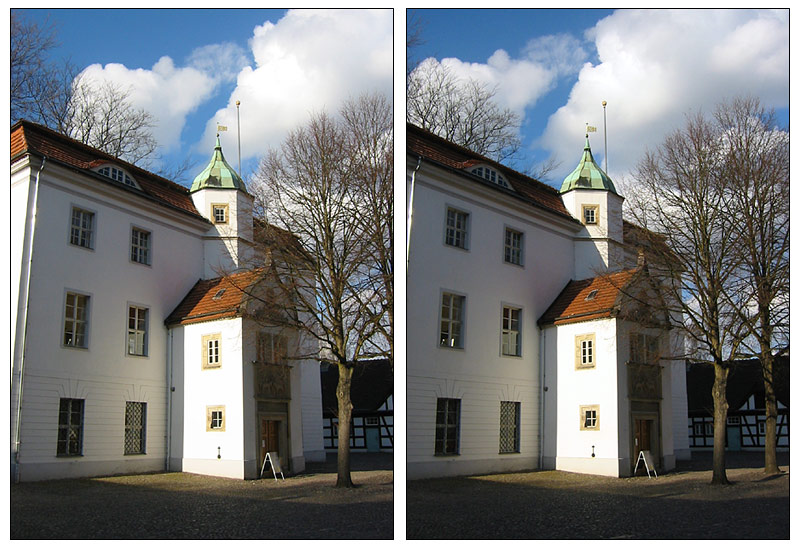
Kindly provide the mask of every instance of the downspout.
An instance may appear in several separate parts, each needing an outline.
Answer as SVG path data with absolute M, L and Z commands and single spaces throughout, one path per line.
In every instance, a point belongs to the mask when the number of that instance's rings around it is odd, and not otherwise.
M 172 348 L 173 344 L 173 330 L 167 326 L 167 354 L 166 358 L 167 368 L 167 401 L 166 434 L 166 444 L 165 467 L 166 472 L 170 472 L 171 440 L 172 414 L 172 405 L 173 391 L 172 387 L 173 377 Z
M 539 436 L 539 470 L 543 469 L 544 436 L 545 426 L 545 397 L 547 390 L 545 383 L 546 376 L 545 373 L 545 355 L 546 333 L 545 329 L 540 328 L 540 389 L 541 393 L 540 398 L 540 413 Z
M 46 163 L 46 157 L 44 155 L 34 183 L 33 194 L 29 199 L 28 217 L 29 221 L 25 236 L 27 243 L 24 252 L 26 256 L 24 276 L 25 280 L 23 318 L 16 323 L 23 326 L 18 354 L 15 359 L 18 365 L 18 395 L 16 412 L 14 465 L 14 482 L 18 483 L 20 479 L 21 414 L 23 387 L 23 374 L 25 359 L 25 353 L 27 341 L 28 314 L 33 245 L 36 223 L 36 216 L 38 209 L 38 195 L 40 175 Z
M 408 274 L 408 269 L 410 249 L 410 240 L 413 211 L 413 201 L 415 185 L 415 176 L 420 167 L 421 163 L 422 157 L 418 155 L 418 161 L 416 166 L 412 172 L 411 185 L 409 199 L 407 221 L 407 246 L 406 269 Z

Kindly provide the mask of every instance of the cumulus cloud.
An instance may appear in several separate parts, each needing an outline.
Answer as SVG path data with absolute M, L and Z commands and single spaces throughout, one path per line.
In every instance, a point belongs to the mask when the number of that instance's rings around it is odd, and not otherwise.
M 164 56 L 150 69 L 131 69 L 121 64 L 111 63 L 105 65 L 93 64 L 84 69 L 81 76 L 96 83 L 111 82 L 129 93 L 128 99 L 135 108 L 145 109 L 156 118 L 157 124 L 151 131 L 164 152 L 179 146 L 181 132 L 186 120 L 186 116 L 211 96 L 218 83 L 216 79 L 207 73 L 192 67 L 176 67 L 170 57 Z
M 566 104 L 551 116 L 539 144 L 553 152 L 560 158 L 575 158 L 576 163 L 583 140 L 582 129 L 587 122 L 602 131 L 602 101 L 607 101 L 609 174 L 614 178 L 630 172 L 641 157 L 646 147 L 655 148 L 667 133 L 684 125 L 686 113 L 711 112 L 716 104 L 739 95 L 755 95 L 768 107 L 782 108 L 789 104 L 789 31 L 788 11 L 710 10 L 617 11 L 600 21 L 587 35 L 595 43 L 599 60 L 596 65 L 586 64 L 581 70 Z M 599 161 L 602 157 L 601 138 L 595 138 L 593 148 Z
M 392 95 L 393 61 L 392 10 L 291 10 L 276 23 L 268 22 L 256 27 L 249 43 L 254 61 L 254 66 L 246 66 L 237 74 L 236 85 L 225 107 L 220 109 L 208 121 L 202 142 L 198 144 L 199 150 L 206 150 L 212 145 L 217 123 L 235 129 L 237 121 L 236 100 L 241 102 L 241 150 L 243 158 L 262 156 L 269 147 L 277 148 L 290 130 L 305 122 L 311 114 L 325 110 L 332 114 L 336 113 L 344 101 L 366 92 L 382 92 L 388 96 Z

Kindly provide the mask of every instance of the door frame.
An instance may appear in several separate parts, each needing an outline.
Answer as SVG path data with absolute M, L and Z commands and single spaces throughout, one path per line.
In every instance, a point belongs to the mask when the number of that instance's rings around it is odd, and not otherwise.
M 663 460 L 662 450 L 661 435 L 660 404 L 657 402 L 645 402 L 648 403 L 658 405 L 658 410 L 632 410 L 630 414 L 630 431 L 629 440 L 632 457 L 630 470 L 632 475 L 635 468 L 638 457 L 638 453 L 632 454 L 636 452 L 635 438 L 636 434 L 636 420 L 652 421 L 650 432 L 650 452 L 654 460 L 653 464 L 655 468 L 661 468 L 661 464 Z M 640 405 L 646 403 L 642 401 Z
M 256 431 L 257 441 L 256 446 L 259 471 L 260 471 L 264 461 L 261 450 L 262 432 L 262 420 L 279 422 L 278 443 L 278 453 L 281 466 L 285 472 L 291 472 L 291 460 L 288 454 L 288 413 L 270 412 L 257 412 L 257 426 Z

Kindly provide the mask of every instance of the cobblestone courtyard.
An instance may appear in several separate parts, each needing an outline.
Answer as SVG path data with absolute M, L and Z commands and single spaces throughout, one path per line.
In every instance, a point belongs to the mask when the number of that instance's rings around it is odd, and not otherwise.
M 375 456 L 353 455 L 352 478 L 359 487 L 352 489 L 335 489 L 335 461 L 324 464 L 311 464 L 305 474 L 275 482 L 272 478 L 253 481 L 246 481 L 177 473 L 26 483 L 10 486 L 10 539 L 391 539 L 393 535 L 393 487 L 392 454 Z
M 407 539 L 416 539 L 785 539 L 789 539 L 789 455 L 784 453 L 778 456 L 784 474 L 770 477 L 763 474 L 763 454 L 732 454 L 728 456 L 728 486 L 710 486 L 710 454 L 697 456 L 692 462 L 680 463 L 678 469 L 658 477 L 612 478 L 549 471 L 430 480 L 409 481 L 407 489 Z

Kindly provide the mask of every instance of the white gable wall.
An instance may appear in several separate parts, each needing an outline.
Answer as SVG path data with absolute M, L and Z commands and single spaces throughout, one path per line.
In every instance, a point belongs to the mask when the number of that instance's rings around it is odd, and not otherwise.
M 180 326 L 175 329 L 183 332 L 183 352 L 177 363 L 183 365 L 183 386 L 177 386 L 175 390 L 183 390 L 183 445 L 182 470 L 187 472 L 244 479 L 245 441 L 242 345 L 242 321 L 240 317 L 222 320 Z M 220 352 L 221 367 L 212 369 L 202 369 L 203 351 L 202 336 L 219 333 L 221 337 Z M 224 406 L 224 431 L 207 431 L 207 406 Z
M 612 318 L 545 328 L 545 356 L 546 378 L 545 383 L 548 389 L 545 395 L 546 416 L 545 449 L 545 466 L 567 471 L 615 476 L 620 474 L 619 428 L 623 410 L 619 409 L 620 385 L 625 379 L 619 377 L 617 352 L 617 320 Z M 575 369 L 575 336 L 595 334 L 595 367 L 591 369 Z M 581 430 L 580 407 L 598 405 L 599 430 Z

